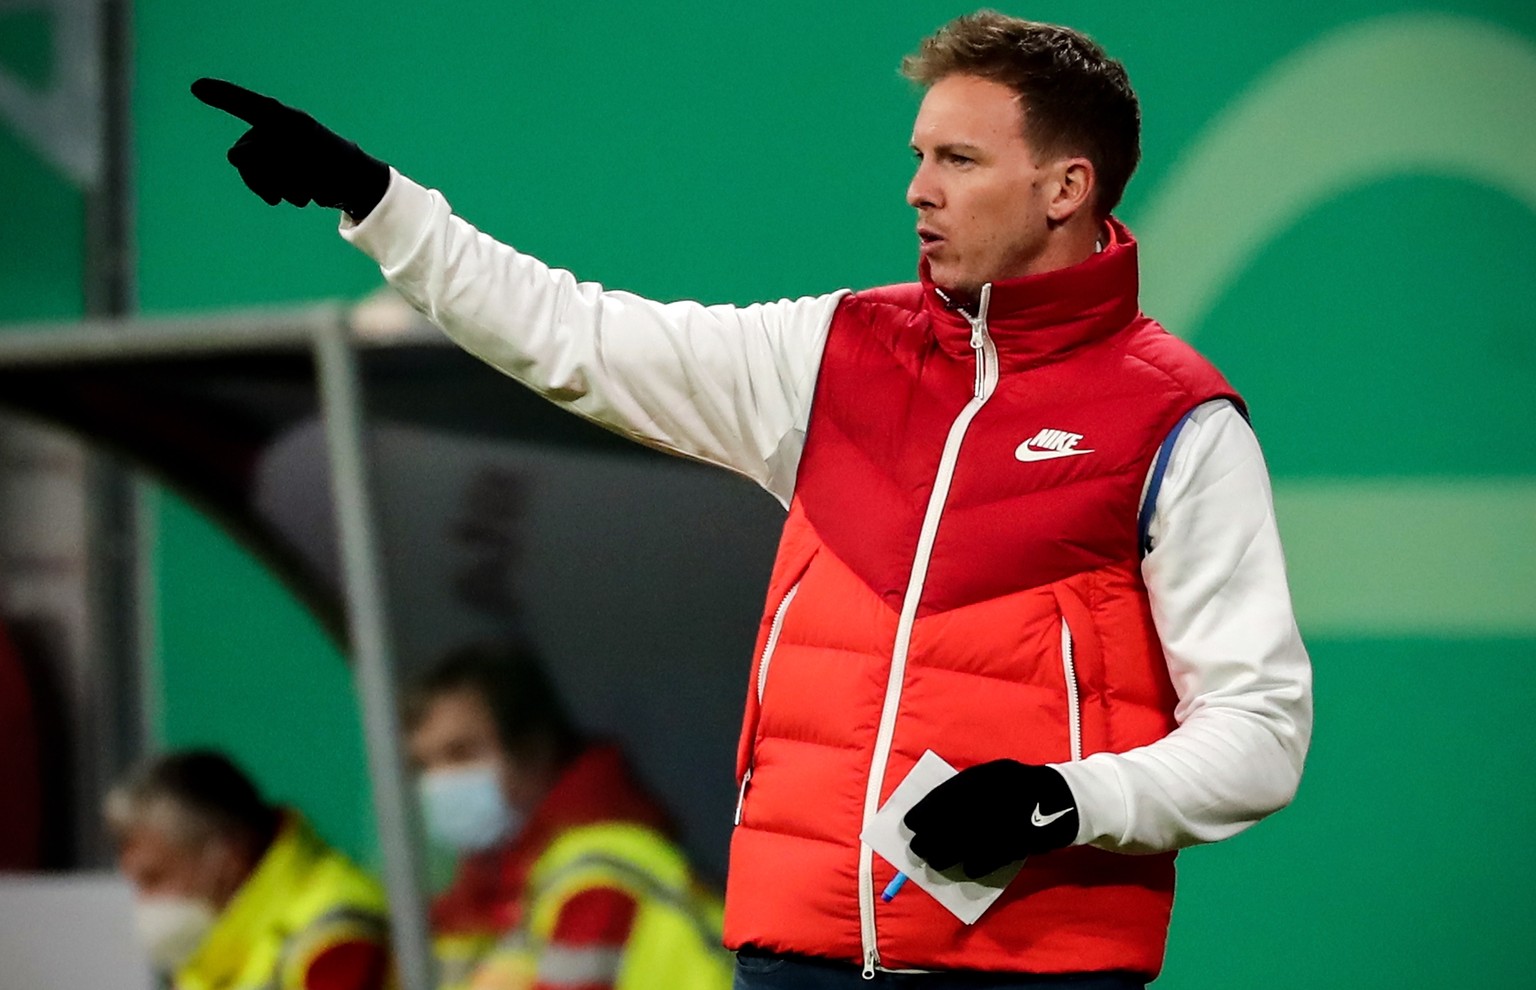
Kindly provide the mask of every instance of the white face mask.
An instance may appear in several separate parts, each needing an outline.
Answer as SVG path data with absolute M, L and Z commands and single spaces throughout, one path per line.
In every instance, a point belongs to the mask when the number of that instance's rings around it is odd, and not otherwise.
M 483 852 L 516 836 L 525 824 L 524 816 L 507 802 L 502 790 L 499 768 L 496 763 L 483 763 L 469 766 L 434 770 L 422 774 L 418 784 L 427 833 L 432 839 L 461 853 Z
M 216 921 L 216 913 L 213 907 L 201 899 L 173 895 L 140 897 L 134 904 L 134 921 L 139 938 L 148 951 L 152 963 L 159 972 L 173 973 L 185 963 L 201 944 Z

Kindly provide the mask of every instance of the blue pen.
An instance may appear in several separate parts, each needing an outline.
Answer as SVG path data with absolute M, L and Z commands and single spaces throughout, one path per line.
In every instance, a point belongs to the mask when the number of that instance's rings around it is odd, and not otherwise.
M 898 872 L 886 887 L 880 895 L 882 902 L 888 903 L 892 900 L 905 884 L 908 880 L 908 876 L 903 872 Z

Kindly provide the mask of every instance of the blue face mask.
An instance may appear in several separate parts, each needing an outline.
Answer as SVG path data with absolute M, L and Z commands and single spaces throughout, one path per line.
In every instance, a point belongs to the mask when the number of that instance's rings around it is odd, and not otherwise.
M 427 832 L 430 838 L 461 853 L 473 853 L 489 849 L 516 836 L 525 824 L 522 814 L 508 803 L 502 791 L 499 768 L 494 762 L 428 771 L 420 776 L 418 787 Z

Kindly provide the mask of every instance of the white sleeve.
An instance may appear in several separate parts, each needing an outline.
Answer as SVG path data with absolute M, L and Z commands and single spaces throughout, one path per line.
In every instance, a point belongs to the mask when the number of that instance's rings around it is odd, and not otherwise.
M 1075 763 L 1053 764 L 1066 778 L 1079 808 L 1080 827 L 1076 842 L 1125 853 L 1159 852 L 1228 838 L 1289 803 L 1297 788 L 1312 729 L 1311 668 L 1293 614 L 1266 466 L 1251 428 L 1229 401 L 1220 400 L 1199 406 L 1175 441 L 1149 526 L 1152 548 L 1141 563 L 1152 614 L 1178 698 L 1175 730 L 1157 742 L 1121 754 L 1097 753 Z
M 821 355 L 831 318 L 844 293 L 746 306 L 708 306 L 688 301 L 664 304 L 576 279 L 484 234 L 454 214 L 444 197 L 392 171 L 390 187 L 381 203 L 359 224 L 342 214 L 341 235 L 376 260 L 392 286 L 465 349 L 554 402 L 640 442 L 735 470 L 755 480 L 787 505 L 798 463 Z

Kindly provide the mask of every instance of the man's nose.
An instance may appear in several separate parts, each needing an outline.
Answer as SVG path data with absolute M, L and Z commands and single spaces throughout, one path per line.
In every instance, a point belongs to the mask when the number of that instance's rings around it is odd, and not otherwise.
M 935 208 L 942 205 L 941 191 L 933 180 L 931 174 L 925 164 L 918 168 L 909 185 L 906 198 L 909 205 L 917 209 Z

